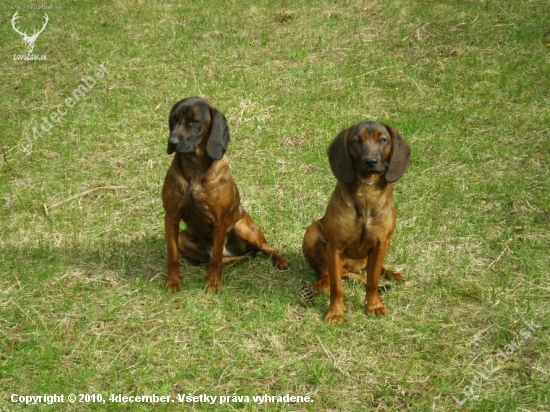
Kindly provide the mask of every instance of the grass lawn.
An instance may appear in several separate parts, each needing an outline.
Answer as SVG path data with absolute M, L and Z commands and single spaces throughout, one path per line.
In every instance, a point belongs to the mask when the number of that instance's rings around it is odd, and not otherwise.
M 8 3 L 0 7 L 0 114 L 0 411 L 24 409 L 24 396 L 64 395 L 64 403 L 34 405 L 34 410 L 164 410 L 371 411 L 550 411 L 550 194 L 550 4 L 548 0 L 412 1 L 175 1 L 162 5 L 153 2 L 113 0 L 24 4 Z M 364 313 L 364 287 L 352 281 L 345 281 L 346 317 L 341 326 L 323 322 L 329 295 L 319 295 L 307 309 L 298 305 L 299 286 L 316 281 L 300 254 L 304 229 L 322 214 L 336 182 L 328 166 L 325 149 L 341 129 L 363 120 L 379 120 L 395 126 L 412 147 L 412 166 L 394 188 L 399 218 L 385 265 L 402 271 L 408 280 L 382 295 L 389 314 L 381 319 Z M 291 269 L 280 273 L 266 257 L 224 267 L 222 291 L 215 295 L 204 293 L 205 267 L 182 262 L 182 292 L 170 293 L 163 289 L 166 256 L 160 189 L 171 159 L 166 153 L 169 109 L 180 98 L 197 95 L 207 98 L 227 117 L 232 138 L 227 154 L 244 204 L 273 245 L 291 259 Z M 25 61 L 25 44 L 9 23 L 18 7 L 19 31 L 41 29 L 46 12 L 50 22 L 36 40 L 33 54 L 46 59 Z M 170 396 L 173 402 L 121 402 L 112 396 Z M 71 405 L 68 394 L 87 394 Z M 204 396 L 217 397 L 212 406 Z

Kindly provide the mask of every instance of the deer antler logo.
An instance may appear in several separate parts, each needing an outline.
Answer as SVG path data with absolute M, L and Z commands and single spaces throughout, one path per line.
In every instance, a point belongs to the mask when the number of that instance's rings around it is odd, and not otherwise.
M 26 32 L 21 32 L 16 26 L 16 21 L 18 17 L 18 11 L 16 11 L 12 18 L 11 23 L 14 30 L 23 37 L 23 39 L 26 45 L 27 54 L 29 55 L 32 54 L 36 41 L 41 32 L 44 30 L 49 20 L 48 14 L 45 14 L 45 19 L 44 23 L 42 27 L 39 31 L 34 30 L 32 35 L 28 36 Z

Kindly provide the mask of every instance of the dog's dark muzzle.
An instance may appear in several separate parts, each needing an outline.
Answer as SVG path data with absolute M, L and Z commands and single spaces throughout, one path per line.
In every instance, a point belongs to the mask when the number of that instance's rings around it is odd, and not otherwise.
M 191 153 L 195 151 L 196 145 L 190 142 L 180 141 L 180 139 L 176 136 L 171 135 L 168 140 L 167 151 L 168 154 L 171 154 L 175 152 L 180 153 Z
M 170 136 L 168 140 L 167 153 L 170 154 L 171 154 L 177 151 L 177 148 L 179 144 L 179 140 L 178 138 L 174 136 Z
M 358 170 L 360 174 L 375 173 L 380 173 L 380 174 L 384 172 L 384 164 L 379 158 L 375 157 L 361 157 L 359 161 L 356 164 L 356 170 Z

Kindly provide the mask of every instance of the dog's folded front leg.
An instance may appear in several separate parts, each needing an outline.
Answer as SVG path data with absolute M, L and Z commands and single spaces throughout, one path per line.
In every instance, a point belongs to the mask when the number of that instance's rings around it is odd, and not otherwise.
M 226 239 L 227 226 L 220 224 L 213 227 L 212 240 L 212 248 L 210 262 L 209 260 L 207 271 L 207 281 L 205 287 L 205 291 L 217 293 L 221 287 L 221 275 L 223 263 L 223 252 Z
M 365 307 L 368 312 L 372 312 L 378 316 L 386 315 L 387 310 L 380 300 L 378 287 L 380 276 L 383 270 L 383 263 L 389 246 L 389 242 L 378 242 L 369 252 L 367 264 L 367 278 L 365 302 Z
M 179 218 L 175 218 L 171 215 L 167 213 L 165 216 L 165 233 L 167 245 L 167 276 L 165 282 L 165 288 L 169 290 L 176 291 L 180 290 L 180 280 L 181 278 L 178 251 L 179 221 Z

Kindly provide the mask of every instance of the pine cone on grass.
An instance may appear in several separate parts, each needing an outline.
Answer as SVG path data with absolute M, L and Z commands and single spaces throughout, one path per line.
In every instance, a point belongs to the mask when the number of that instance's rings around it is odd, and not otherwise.
M 301 285 L 299 292 L 299 304 L 304 307 L 307 307 L 311 305 L 316 295 L 315 291 L 314 291 L 312 286 L 305 283 Z

